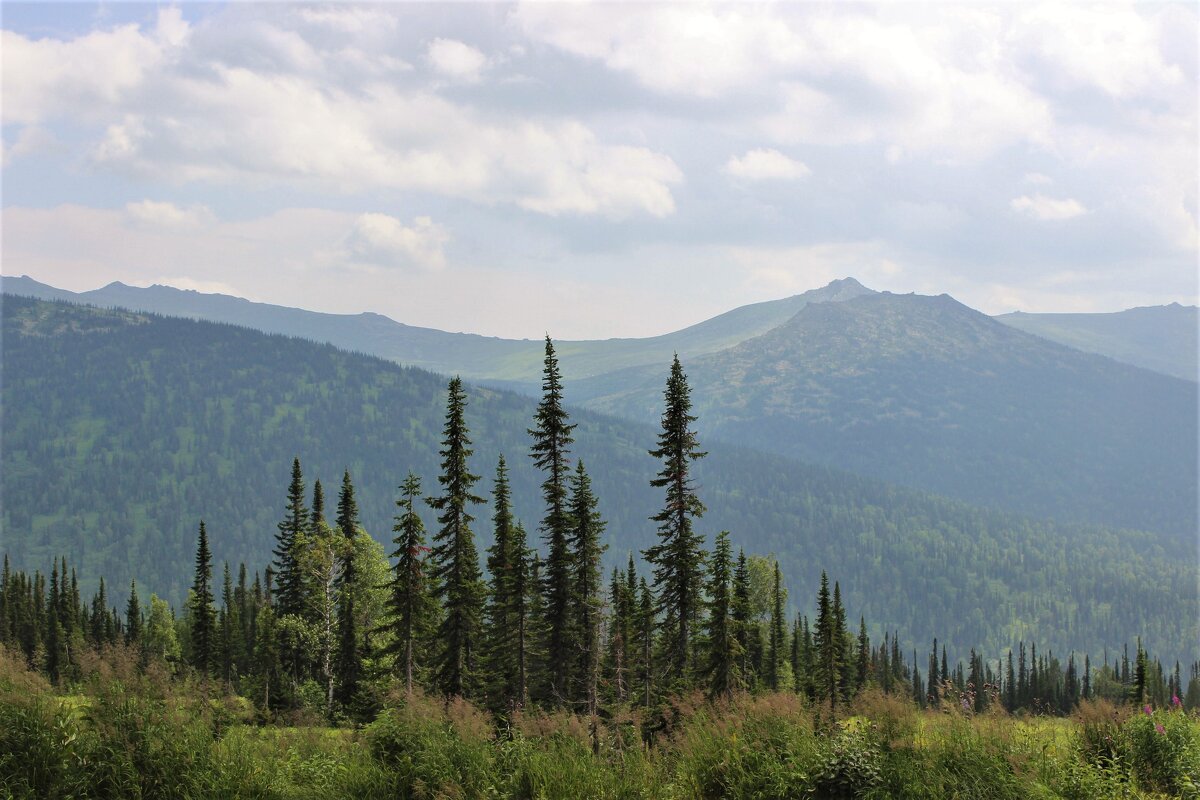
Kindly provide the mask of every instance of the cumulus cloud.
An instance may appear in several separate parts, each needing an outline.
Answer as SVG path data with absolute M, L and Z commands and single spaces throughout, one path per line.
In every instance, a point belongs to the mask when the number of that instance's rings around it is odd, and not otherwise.
M 450 240 L 449 232 L 427 216 L 416 217 L 408 227 L 395 217 L 380 213 L 368 213 L 358 216 L 344 242 L 352 260 L 376 266 L 440 270 L 446 266 L 444 247 Z
M 724 167 L 724 171 L 731 176 L 748 180 L 794 180 L 806 177 L 812 172 L 805 164 L 789 157 L 774 149 L 752 149 L 740 157 L 731 157 Z
M 488 62 L 487 58 L 480 50 L 455 39 L 436 38 L 428 45 L 426 57 L 435 70 L 442 75 L 452 79 L 467 82 L 477 82 Z
M 1041 194 L 1025 195 L 1010 200 L 1010 207 L 1015 211 L 1026 214 L 1040 221 L 1054 221 L 1071 219 L 1085 214 L 1089 211 L 1076 200 L 1071 198 L 1059 199 L 1047 197 Z
M 221 182 L 267 186 L 281 183 L 351 193 L 376 189 L 424 191 L 489 204 L 510 204 L 544 214 L 600 215 L 616 219 L 641 214 L 662 217 L 675 212 L 671 187 L 683 178 L 673 159 L 648 147 L 603 141 L 590 127 L 572 118 L 527 120 L 512 114 L 488 114 L 439 96 L 434 90 L 379 80 L 375 74 L 360 75 L 352 88 L 329 82 L 318 65 L 333 58 L 345 66 L 344 49 L 328 53 L 289 33 L 259 22 L 249 26 L 258 38 L 271 42 L 269 66 L 249 59 L 251 52 L 198 34 L 173 11 L 163 11 L 154 30 L 130 26 L 69 40 L 33 39 L 4 31 L 5 122 L 31 124 L 85 115 L 98 122 L 103 133 L 88 149 L 92 165 L 150 180 Z M 430 48 L 437 68 L 467 79 L 483 67 L 482 55 L 458 41 L 439 39 Z

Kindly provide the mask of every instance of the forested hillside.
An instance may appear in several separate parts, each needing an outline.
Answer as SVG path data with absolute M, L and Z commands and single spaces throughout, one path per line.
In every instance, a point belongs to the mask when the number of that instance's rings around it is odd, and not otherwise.
M 712 437 L 988 505 L 1040 516 L 1163 531 L 1183 542 L 1194 542 L 1197 531 L 1197 385 L 1086 354 L 1010 328 L 943 295 L 936 297 L 879 293 L 840 302 L 808 305 L 787 323 L 725 351 L 694 359 L 688 364 L 699 410 Z M 572 399 L 594 409 L 648 422 L 656 420 L 659 382 L 652 370 L 642 369 L 575 383 Z
M 1123 362 L 1194 382 L 1200 377 L 1197 345 L 1200 308 L 1174 303 L 1170 305 L 1133 308 L 1113 313 L 1029 313 L 1017 312 L 997 316 L 996 319 L 1010 326 L 1083 351 L 1105 355 Z
M 308 342 L 228 326 L 5 297 L 3 334 L 3 546 L 17 566 L 38 567 L 65 552 L 86 576 L 103 574 L 115 586 L 135 576 L 178 603 L 189 581 L 197 520 L 205 518 L 215 554 L 261 566 L 269 560 L 294 455 L 302 460 L 306 476 L 333 488 L 347 467 L 355 478 L 364 525 L 378 540 L 390 539 L 398 485 L 409 470 L 433 480 L 446 395 L 444 377 Z M 840 576 L 850 618 L 863 614 L 881 630 L 898 629 L 903 642 L 923 648 L 934 634 L 954 648 L 980 645 L 998 653 L 1023 636 L 1096 653 L 1138 635 L 1165 659 L 1190 658 L 1196 642 L 1197 575 L 1192 544 L 1141 532 L 1062 525 L 1020 519 L 709 441 L 704 405 L 709 384 L 694 380 L 701 443 L 711 454 L 696 467 L 700 496 L 709 509 L 699 525 L 706 538 L 725 528 L 750 551 L 777 553 L 798 597 L 811 597 L 822 568 Z M 612 564 L 649 546 L 662 493 L 648 485 L 655 472 L 653 429 L 576 411 L 573 456 L 584 459 L 593 478 Z M 541 506 L 527 436 L 536 403 L 525 396 L 468 387 L 466 418 L 475 444 L 472 471 L 490 476 L 501 451 L 508 457 L 516 512 L 534 537 Z

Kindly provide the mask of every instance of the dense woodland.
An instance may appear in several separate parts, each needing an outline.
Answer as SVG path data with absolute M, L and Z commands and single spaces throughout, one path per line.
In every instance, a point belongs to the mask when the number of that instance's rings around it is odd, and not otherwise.
M 68 552 L 87 596 L 105 575 L 110 595 L 133 578 L 180 610 L 183 625 L 198 519 L 205 519 L 213 553 L 221 562 L 251 564 L 246 591 L 252 592 L 255 564 L 262 593 L 279 515 L 278 499 L 294 454 L 304 456 L 304 476 L 336 485 L 346 471 L 353 475 L 361 527 L 378 537 L 391 526 L 405 472 L 420 476 L 423 493 L 437 497 L 446 382 L 439 376 L 305 342 L 226 326 L 4 297 L 4 545 L 14 568 L 30 572 Z M 1146 533 L 1060 525 L 1014 517 L 714 443 L 691 471 L 709 509 L 703 520 L 703 549 L 715 550 L 712 534 L 726 528 L 743 548 L 759 585 L 774 558 L 795 589 L 787 603 L 788 613 L 816 617 L 814 600 L 823 568 L 836 575 L 849 618 L 865 617 L 871 641 L 896 643 L 909 662 L 937 636 L 952 662 L 968 662 L 971 647 L 998 659 L 1018 641 L 1053 642 L 1061 653 L 1089 651 L 1100 663 L 1136 634 L 1168 664 L 1195 661 L 1196 569 L 1191 550 Z M 653 585 L 655 577 L 643 559 L 663 489 L 649 485 L 657 462 L 646 453 L 655 431 L 586 413 L 572 413 L 571 476 L 559 477 L 565 492 L 581 460 L 605 525 L 598 535 L 606 594 L 613 567 L 628 573 L 631 554 L 637 574 Z M 524 431 L 537 411 L 534 402 L 503 392 L 472 388 L 465 419 L 475 441 L 471 469 L 490 475 L 505 453 L 512 515 L 529 526 L 528 546 L 548 562 L 555 542 L 542 537 L 546 495 Z M 474 525 L 480 548 L 494 548 L 492 525 Z M 432 530 L 436 517 L 417 499 Z M 487 481 L 470 492 L 487 495 Z M 310 484 L 303 505 L 313 506 Z
M 1003 654 L 976 653 L 953 666 L 935 638 L 924 661 L 902 649 L 894 632 L 873 643 L 864 620 L 848 620 L 840 584 L 821 574 L 814 618 L 787 615 L 787 592 L 779 561 L 735 551 L 728 531 L 718 535 L 710 554 L 695 526 L 705 513 L 692 468 L 703 456 L 695 430 L 688 380 L 677 357 L 672 365 L 654 457 L 662 466 L 650 484 L 663 494 L 655 542 L 641 553 L 648 567 L 640 574 L 632 555 L 625 567 L 602 573 L 604 519 L 585 463 L 571 457 L 574 427 L 563 404 L 562 382 L 552 343 L 547 337 L 543 394 L 528 432 L 533 466 L 541 473 L 544 514 L 538 527 L 545 559 L 513 513 L 508 464 L 500 456 L 489 495 L 491 540 L 483 567 L 474 534 L 483 504 L 466 415 L 468 399 L 460 379 L 450 381 L 436 487 L 427 493 L 415 473 L 405 477 L 397 498 L 391 561 L 362 528 L 350 471 L 328 502 L 320 480 L 308 491 L 299 459 L 294 459 L 271 564 L 261 572 L 224 565 L 218 580 L 206 524 L 198 523 L 193 583 L 180 614 L 154 595 L 145 610 L 134 582 L 121 612 L 102 579 L 90 603 L 81 599 L 78 575 L 63 558 L 46 575 L 11 571 L 6 557 L 0 591 L 0 644 L 18 651 L 57 684 L 77 679 L 81 652 L 120 644 L 222 684 L 254 701 L 264 715 L 308 708 L 329 718 L 372 719 L 391 685 L 470 700 L 503 717 L 531 706 L 567 709 L 590 717 L 621 706 L 659 707 L 663 699 L 699 689 L 715 700 L 748 690 L 793 691 L 835 714 L 867 686 L 911 698 L 920 705 L 937 704 L 947 692 L 981 712 L 994 702 L 1008 709 L 1067 714 L 1083 699 L 1200 705 L 1200 664 L 1190 664 L 1186 689 L 1179 663 L 1167 670 L 1141 647 L 1093 663 L 1090 655 L 1062 657 L 1024 642 Z

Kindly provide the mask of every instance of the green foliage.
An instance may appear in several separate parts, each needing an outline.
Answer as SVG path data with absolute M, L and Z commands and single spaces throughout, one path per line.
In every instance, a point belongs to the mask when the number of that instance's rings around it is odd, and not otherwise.
M 307 342 L 225 326 L 5 297 L 2 341 L 4 458 L 0 462 L 4 501 L 0 519 L 14 567 L 39 568 L 64 551 L 74 555 L 86 593 L 102 574 L 113 587 L 133 579 L 180 606 L 190 584 L 196 518 L 206 519 L 213 553 L 231 563 L 266 564 L 293 456 L 304 454 L 305 474 L 314 478 L 353 472 L 363 528 L 377 534 L 391 527 L 396 484 L 407 467 L 430 482 L 439 471 L 438 433 L 445 408 L 445 381 L 438 376 Z M 706 530 L 730 529 L 749 552 L 774 553 L 793 587 L 816 587 L 821 567 L 839 576 L 847 610 L 870 620 L 872 636 L 898 629 L 905 651 L 938 637 L 954 654 L 971 646 L 995 655 L 1020 638 L 1054 642 L 1059 649 L 1095 652 L 1140 633 L 1146 645 L 1167 660 L 1195 660 L 1192 623 L 1200 614 L 1193 543 L 1171 543 L 1151 534 L 1051 524 L 984 510 L 761 454 L 714 444 L 694 473 L 709 506 Z M 604 542 L 618 559 L 645 546 L 645 520 L 663 501 L 647 483 L 656 465 L 644 454 L 652 429 L 576 412 L 575 448 L 586 460 L 607 526 Z M 506 393 L 472 388 L 468 421 L 480 461 L 493 464 L 501 452 L 522 452 L 536 402 Z M 544 515 L 538 472 L 514 466 L 511 476 L 514 516 L 529 520 Z M 812 614 L 808 588 L 797 610 Z

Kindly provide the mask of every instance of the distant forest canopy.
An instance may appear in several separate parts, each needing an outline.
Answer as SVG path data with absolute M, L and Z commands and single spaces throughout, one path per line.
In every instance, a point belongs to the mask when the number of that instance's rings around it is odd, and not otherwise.
M 410 469 L 428 487 L 437 475 L 446 383 L 437 375 L 307 342 L 226 326 L 5 296 L 3 333 L 4 545 L 17 569 L 32 569 L 65 553 L 78 567 L 87 593 L 101 574 L 115 587 L 135 577 L 177 605 L 185 600 L 197 520 L 205 519 L 214 551 L 232 564 L 268 562 L 292 456 L 302 456 L 305 476 L 336 484 L 346 469 L 354 476 L 363 527 L 380 540 L 392 526 L 399 484 Z M 1114 651 L 1137 636 L 1167 663 L 1196 659 L 1197 569 L 1191 545 L 1150 533 L 1040 522 L 991 511 L 759 453 L 705 442 L 709 456 L 695 465 L 694 477 L 708 511 L 697 529 L 709 548 L 717 531 L 727 530 L 751 552 L 774 555 L 794 583 L 793 609 L 812 617 L 811 599 L 823 568 L 838 576 L 849 618 L 866 617 L 874 641 L 895 631 L 905 652 L 926 648 L 936 635 L 956 660 L 972 648 L 996 655 L 1021 640 L 1053 643 L 1058 653 Z M 652 486 L 654 429 L 574 410 L 570 467 L 585 461 L 605 527 L 606 567 L 624 567 L 651 542 L 662 494 Z M 502 391 L 468 388 L 467 424 L 475 444 L 470 469 L 487 473 L 502 452 L 508 459 L 514 516 L 528 526 L 533 547 L 544 514 L 539 474 L 528 457 L 536 401 Z M 487 527 L 477 531 L 481 547 L 489 546 Z
M 1166 306 L 1108 314 L 1020 314 L 991 318 L 946 296 L 899 295 L 872 291 L 849 277 L 792 297 L 744 306 L 677 331 L 649 338 L 559 342 L 569 404 L 656 425 L 663 367 L 676 352 L 688 366 L 707 442 L 723 441 L 1028 516 L 1166 533 L 1190 544 L 1198 534 L 1196 307 Z M 268 332 L 297 336 L 533 396 L 540 392 L 540 343 L 407 326 L 376 314 L 326 314 L 159 286 L 140 288 L 116 283 L 79 295 L 11 276 L 1 282 L 7 292 L 238 324 Z

